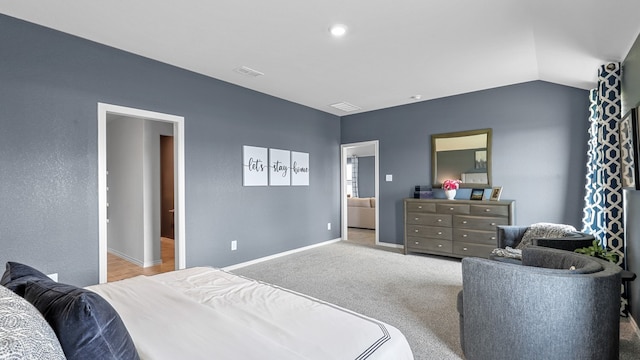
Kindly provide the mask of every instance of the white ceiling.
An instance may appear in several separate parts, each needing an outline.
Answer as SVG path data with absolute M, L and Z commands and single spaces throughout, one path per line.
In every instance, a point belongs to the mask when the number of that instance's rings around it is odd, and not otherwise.
M 640 31 L 640 0 L 329 0 L 315 1 L 289 0 L 115 0 L 111 1 L 85 0 L 42 1 L 38 0 L 0 0 L 0 13 L 12 16 L 111 46 L 326 112 L 341 116 L 533 80 L 541 80 L 586 89 L 594 87 L 598 68 L 603 63 L 623 60 Z M 329 36 L 328 29 L 332 23 L 344 23 L 350 29 L 345 37 L 338 39 Z M 362 109 L 348 113 L 328 106 L 340 102 L 348 102 Z M 242 65 L 261 72 L 264 76 L 248 77 L 233 71 Z M 411 99 L 412 95 L 422 95 L 420 100 Z

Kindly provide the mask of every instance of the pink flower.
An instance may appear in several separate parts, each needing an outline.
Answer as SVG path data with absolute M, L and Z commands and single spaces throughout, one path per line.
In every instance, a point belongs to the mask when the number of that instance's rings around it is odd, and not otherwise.
M 460 182 L 461 184 L 461 180 L 458 180 L 448 179 L 444 181 L 442 187 L 445 190 L 457 190 L 459 187 Z

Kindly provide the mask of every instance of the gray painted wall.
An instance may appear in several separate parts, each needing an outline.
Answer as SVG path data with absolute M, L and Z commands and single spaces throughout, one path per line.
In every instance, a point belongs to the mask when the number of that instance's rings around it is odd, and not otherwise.
M 526 83 L 433 100 L 397 107 L 343 117 L 341 123 L 341 140 L 343 144 L 379 139 L 380 189 L 380 218 L 379 231 L 380 241 L 401 244 L 403 240 L 403 198 L 413 196 L 414 185 L 430 184 L 431 134 L 487 128 L 493 128 L 492 149 L 492 185 L 503 186 L 502 199 L 516 200 L 516 224 L 527 224 L 544 221 L 570 224 L 580 228 L 581 224 L 585 181 L 588 119 L 588 91 L 537 81 Z M 469 198 L 469 189 L 460 190 L 456 198 Z M 393 174 L 393 182 L 384 182 L 385 174 Z
M 640 35 L 639 35 L 626 57 L 622 65 L 622 81 L 621 85 L 622 95 L 622 108 L 623 114 L 627 114 L 631 108 L 640 106 Z
M 640 215 L 640 192 L 633 189 L 625 189 L 625 211 L 630 210 L 633 212 L 625 213 L 626 226 L 625 230 L 626 250 L 626 261 L 627 269 L 639 275 L 640 275 L 640 228 L 637 226 Z M 632 107 L 640 105 L 640 37 L 639 35 L 623 63 L 622 84 L 623 115 L 629 112 Z M 628 283 L 629 305 L 631 314 L 637 323 L 640 323 L 640 281 L 636 280 Z M 629 203 L 628 199 L 634 199 L 633 203 Z M 636 183 L 640 179 L 635 179 Z
M 28 263 L 47 273 L 58 272 L 60 281 L 81 285 L 97 283 L 98 274 L 97 102 L 105 103 L 185 116 L 186 190 L 186 266 L 226 266 L 340 237 L 339 170 L 340 120 L 335 116 L 124 52 L 5 16 L 0 16 L 0 168 L 0 264 L 10 260 Z M 310 187 L 242 187 L 242 145 L 270 147 L 310 153 Z M 238 240 L 238 251 L 230 251 L 230 240 Z M 326 229 L 329 222 L 333 224 L 331 232 Z
M 368 156 L 366 157 L 358 157 L 358 189 L 360 197 L 375 197 L 375 156 Z

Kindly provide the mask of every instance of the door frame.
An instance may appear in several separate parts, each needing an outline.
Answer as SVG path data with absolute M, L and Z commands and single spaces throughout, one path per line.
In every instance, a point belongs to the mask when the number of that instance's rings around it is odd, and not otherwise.
M 107 114 L 120 115 L 154 121 L 168 122 L 173 124 L 174 148 L 174 167 L 175 235 L 175 259 L 176 269 L 184 269 L 186 264 L 185 209 L 185 162 L 184 139 L 184 117 L 127 107 L 103 103 L 98 103 L 98 201 L 99 209 L 98 213 L 99 241 L 99 283 L 107 283 L 107 150 L 107 131 L 106 126 Z
M 379 196 L 379 140 L 371 140 L 362 142 L 343 144 L 340 145 L 341 153 L 341 220 L 341 237 L 344 241 L 348 239 L 348 222 L 347 215 L 348 215 L 346 186 L 347 180 L 346 174 L 347 156 L 347 150 L 353 148 L 374 145 L 374 195 L 376 199 L 375 216 L 375 222 L 376 226 L 375 233 L 375 245 L 381 245 L 379 239 L 379 229 L 380 225 L 379 220 L 379 209 L 380 205 Z

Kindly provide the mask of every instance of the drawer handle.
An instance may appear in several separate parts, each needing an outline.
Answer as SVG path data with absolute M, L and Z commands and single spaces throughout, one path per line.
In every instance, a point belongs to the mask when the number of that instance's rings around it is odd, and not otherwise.
M 422 206 L 418 206 L 418 209 L 422 209 Z
M 496 226 L 496 223 L 491 223 L 491 226 Z
M 488 208 L 487 209 L 486 207 L 485 212 L 489 212 L 492 210 Z
M 436 234 L 441 235 L 442 235 L 442 232 L 440 231 Z
M 493 236 L 489 239 L 494 240 L 496 240 L 496 238 L 497 237 Z
M 469 235 L 467 234 L 463 234 L 463 236 L 461 237 L 465 238 Z
M 440 248 L 444 246 L 442 244 L 438 244 L 439 249 Z
M 420 231 L 417 229 L 415 229 L 414 232 L 417 233 Z
M 419 242 L 417 241 L 416 240 L 415 245 L 419 245 Z
M 442 219 L 437 219 L 437 222 L 442 222 Z
M 465 246 L 463 249 L 463 251 L 467 251 L 468 250 Z
M 418 218 L 414 218 L 415 221 L 418 221 L 420 219 Z
M 461 222 L 464 224 L 467 224 L 467 221 L 466 220 Z
M 448 210 L 453 211 L 455 209 L 452 207 Z

